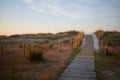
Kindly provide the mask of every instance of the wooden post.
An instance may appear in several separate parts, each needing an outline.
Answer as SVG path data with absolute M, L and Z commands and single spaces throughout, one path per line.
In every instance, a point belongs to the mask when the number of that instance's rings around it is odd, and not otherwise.
M 25 42 L 23 45 L 23 52 L 25 56 L 25 51 L 26 53 L 25 49 L 26 51 L 25 46 Z
M 106 41 L 105 48 L 105 52 L 107 56 L 108 53 L 108 43 Z
M 103 43 L 101 39 L 100 42 L 101 51 L 103 51 Z
M 61 49 L 61 43 L 59 43 L 59 47 L 58 50 L 60 53 Z
M 102 44 L 102 39 L 100 42 L 100 46 L 102 47 L 103 43 Z
M 46 51 L 46 44 L 44 42 L 44 55 Z
M 5 53 L 4 52 L 4 48 L 2 44 L 1 46 L 1 54 Z
M 76 47 L 79 47 L 79 38 L 77 42 L 78 46 Z
M 73 49 L 73 44 L 74 46 L 73 41 L 72 39 L 71 43 L 72 47 L 71 45 L 72 49 Z

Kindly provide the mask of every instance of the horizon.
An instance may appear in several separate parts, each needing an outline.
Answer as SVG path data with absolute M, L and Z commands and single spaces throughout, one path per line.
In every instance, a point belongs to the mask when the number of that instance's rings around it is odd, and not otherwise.
M 68 31 L 73 30 L 79 31 L 83 31 L 86 33 L 95 32 L 96 30 L 111 31 L 116 31 L 120 32 L 120 0 L 77 0 L 10 0 L 12 1 L 6 0 L 0 0 L 0 35 L 6 35 L 23 34 L 27 34 L 31 33 L 35 34 L 40 33 L 55 33 Z
M 78 30 L 66 30 L 68 31 L 64 31 L 56 32 L 57 33 L 47 32 L 46 33 L 44 32 L 32 33 L 20 33 L 12 34 L 4 35 L 0 35 L 1 36 L 6 36 L 19 35 L 24 35 L 31 34 L 29 35 L 34 34 L 50 34 L 48 33 L 55 34 L 59 33 L 63 32 L 62 33 L 70 31 L 76 31 Z M 84 32 L 84 34 L 92 34 L 90 35 L 94 34 L 95 31 L 98 31 L 96 30 L 93 32 L 89 32 L 79 31 L 80 32 Z M 103 30 L 101 31 L 108 32 L 106 31 L 111 32 L 120 32 L 120 31 L 115 30 L 111 31 L 113 30 L 105 30 L 107 31 Z M 102 29 L 97 29 L 100 30 Z

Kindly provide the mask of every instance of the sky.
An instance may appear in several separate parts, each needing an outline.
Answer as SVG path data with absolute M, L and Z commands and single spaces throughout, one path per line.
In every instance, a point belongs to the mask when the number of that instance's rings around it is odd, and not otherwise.
M 120 31 L 120 0 L 0 0 L 0 35 L 9 35 L 16 34 L 35 33 L 54 33 L 66 31 L 70 30 L 74 30 L 88 32 L 93 32 L 96 30 L 100 29 L 105 30 L 116 31 Z

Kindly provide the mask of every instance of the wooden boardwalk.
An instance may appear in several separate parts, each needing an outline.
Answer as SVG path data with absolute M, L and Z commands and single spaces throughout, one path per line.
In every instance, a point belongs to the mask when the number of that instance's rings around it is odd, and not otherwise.
M 60 77 L 58 80 L 97 80 L 96 77 L 95 67 L 94 60 L 94 52 L 93 43 L 93 39 L 92 35 L 86 35 L 85 39 L 84 40 L 84 44 L 82 46 L 82 50 L 75 58 L 71 63 Z

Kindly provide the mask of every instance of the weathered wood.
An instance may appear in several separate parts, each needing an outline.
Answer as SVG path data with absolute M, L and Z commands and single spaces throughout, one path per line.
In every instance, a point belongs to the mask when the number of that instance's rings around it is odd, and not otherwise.
M 102 48 L 103 44 L 102 39 L 100 42 L 100 45 Z
M 46 43 L 44 43 L 44 55 L 46 52 Z
M 5 53 L 4 52 L 4 46 L 2 45 L 0 46 L 1 48 L 1 54 Z
M 72 50 L 73 48 L 73 41 L 72 39 L 71 44 Z
M 79 42 L 80 42 L 78 38 L 77 43 L 78 43 L 77 48 L 79 46 Z
M 71 63 L 62 74 L 58 80 L 97 80 L 96 77 L 95 67 L 94 58 L 94 49 L 92 48 L 93 44 L 92 39 L 92 35 L 89 37 L 89 35 L 87 35 L 88 37 L 86 37 L 87 42 L 83 45 L 86 47 L 83 47 L 81 52 L 79 52 L 81 53 L 77 55 Z M 89 44 L 90 43 L 92 44 Z
M 105 48 L 105 54 L 108 55 L 108 43 L 106 41 Z
M 103 42 L 104 41 L 100 40 L 100 45 L 101 51 L 105 51 L 103 49 Z
M 25 42 L 23 45 L 23 54 L 25 55 L 26 50 L 25 46 Z
M 61 43 L 59 43 L 58 50 L 60 53 L 61 49 Z

